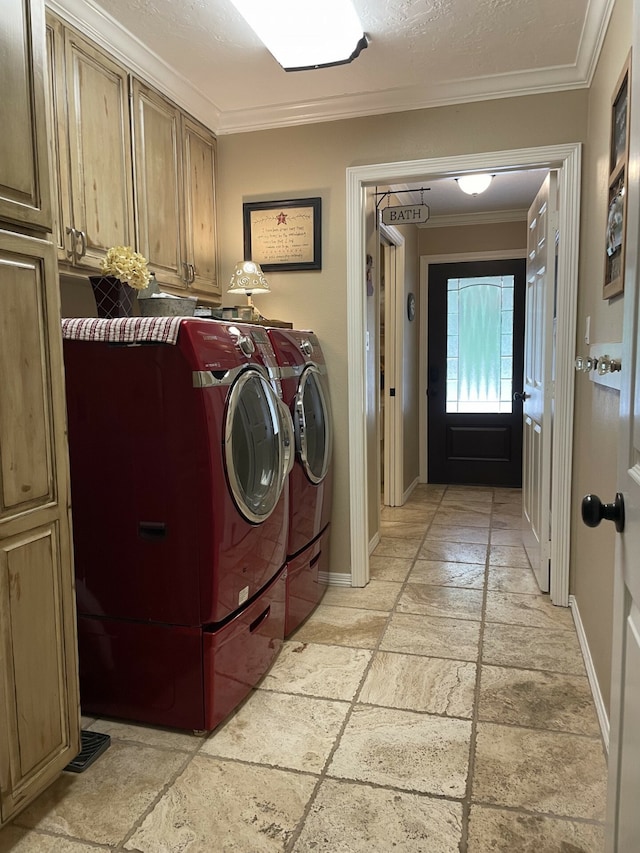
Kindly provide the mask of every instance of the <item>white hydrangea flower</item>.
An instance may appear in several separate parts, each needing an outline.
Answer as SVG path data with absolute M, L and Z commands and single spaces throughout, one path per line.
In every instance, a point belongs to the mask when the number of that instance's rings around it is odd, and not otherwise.
M 150 275 L 145 257 L 128 246 L 115 246 L 110 248 L 101 263 L 101 270 L 106 275 L 112 276 L 138 290 L 146 288 L 150 280 Z

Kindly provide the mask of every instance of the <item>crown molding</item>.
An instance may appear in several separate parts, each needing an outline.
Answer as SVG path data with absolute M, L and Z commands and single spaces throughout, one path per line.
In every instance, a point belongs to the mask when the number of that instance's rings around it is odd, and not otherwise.
M 306 103 L 259 107 L 246 110 L 228 111 L 221 114 L 221 122 L 217 130 L 219 135 L 258 131 L 386 114 L 522 96 L 544 94 L 586 88 L 587 83 L 573 79 L 569 73 L 562 73 L 560 81 L 556 72 L 547 70 L 528 73 L 525 80 L 522 75 L 512 75 L 499 78 L 499 89 L 492 87 L 498 78 L 485 78 L 464 80 L 433 87 L 428 94 L 413 87 L 395 90 L 345 96 Z

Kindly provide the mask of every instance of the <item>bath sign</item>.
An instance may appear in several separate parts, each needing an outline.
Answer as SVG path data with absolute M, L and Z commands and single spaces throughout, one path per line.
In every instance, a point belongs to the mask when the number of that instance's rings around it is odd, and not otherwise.
M 395 225 L 418 224 L 426 222 L 429 218 L 430 213 L 428 205 L 424 204 L 416 205 L 392 206 L 382 209 L 382 220 L 385 225 Z

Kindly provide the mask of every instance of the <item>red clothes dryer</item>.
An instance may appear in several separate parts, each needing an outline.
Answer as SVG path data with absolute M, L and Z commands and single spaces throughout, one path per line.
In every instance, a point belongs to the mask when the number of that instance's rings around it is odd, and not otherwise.
M 275 357 L 264 328 L 197 319 L 135 318 L 128 320 L 63 321 L 79 639 L 82 710 L 182 728 L 211 730 L 232 710 L 266 671 L 283 640 L 288 516 L 288 477 L 293 461 L 293 434 L 289 412 L 277 394 Z M 173 323 L 178 335 L 174 344 L 155 340 L 143 330 L 162 326 L 162 321 Z
M 295 438 L 295 461 L 290 476 L 289 530 L 287 544 L 288 579 L 285 637 L 297 628 L 318 604 L 326 588 L 325 578 L 328 571 L 330 522 L 332 506 L 332 424 L 326 365 L 318 338 L 313 332 L 270 328 L 269 335 L 278 365 L 284 403 L 289 407 L 293 419 Z

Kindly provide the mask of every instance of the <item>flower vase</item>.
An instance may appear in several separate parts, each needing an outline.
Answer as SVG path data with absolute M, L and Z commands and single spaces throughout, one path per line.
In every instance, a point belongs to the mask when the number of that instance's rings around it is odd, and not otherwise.
M 112 276 L 90 276 L 89 279 L 92 286 L 99 318 L 110 319 L 122 317 L 129 317 L 133 315 L 133 307 L 137 297 L 137 290 L 126 283 Z

